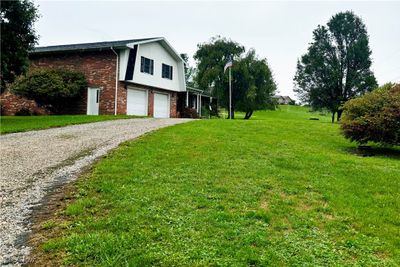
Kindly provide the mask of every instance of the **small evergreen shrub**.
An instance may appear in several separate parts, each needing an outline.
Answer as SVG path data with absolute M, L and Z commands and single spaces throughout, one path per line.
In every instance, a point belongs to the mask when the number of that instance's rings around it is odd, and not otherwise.
M 74 102 L 88 86 L 84 75 L 80 72 L 72 70 L 62 69 L 40 69 L 27 73 L 27 76 L 22 76 L 11 86 L 11 90 L 14 94 L 25 97 L 28 99 L 35 100 L 39 106 L 45 107 L 55 113 L 59 113 L 65 106 Z
M 344 112 L 341 127 L 343 133 L 345 137 L 360 144 L 364 144 L 370 141 L 386 145 L 400 145 L 400 84 L 395 85 L 389 83 L 363 96 L 351 100 L 345 103 L 343 107 Z

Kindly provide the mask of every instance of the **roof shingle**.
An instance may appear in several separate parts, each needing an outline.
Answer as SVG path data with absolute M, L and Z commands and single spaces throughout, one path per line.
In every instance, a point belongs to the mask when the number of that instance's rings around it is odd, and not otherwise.
M 101 50 L 105 48 L 109 48 L 111 47 L 115 48 L 122 47 L 126 46 L 126 44 L 133 43 L 149 41 L 155 39 L 159 39 L 162 37 L 154 37 L 152 38 L 132 39 L 128 40 L 110 41 L 101 42 L 85 43 L 74 44 L 60 45 L 48 46 L 36 47 L 30 52 L 31 54 L 48 53 L 54 52 L 73 51 L 77 50 L 81 51 L 86 50 Z

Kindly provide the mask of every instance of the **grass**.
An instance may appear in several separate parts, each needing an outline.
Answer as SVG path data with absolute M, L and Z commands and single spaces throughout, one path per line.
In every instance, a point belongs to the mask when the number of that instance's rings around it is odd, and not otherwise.
M 278 111 L 256 112 L 251 120 L 203 120 L 167 128 L 126 143 L 96 164 L 91 172 L 77 182 L 73 200 L 62 210 L 57 219 L 59 225 L 54 226 L 55 217 L 43 226 L 52 227 L 52 233 L 40 247 L 42 253 L 62 264 L 78 266 L 88 265 L 111 266 L 339 266 L 347 265 L 362 266 L 398 266 L 400 262 L 400 150 L 395 148 L 388 155 L 376 148 L 376 156 L 363 157 L 353 153 L 357 148 L 341 136 L 337 124 L 331 124 L 329 116 L 311 114 L 301 107 L 284 107 Z M 312 116 L 321 120 L 308 120 Z
M 49 116 L 0 116 L 0 134 L 12 133 L 17 132 L 23 132 L 33 130 L 45 129 L 55 127 L 59 127 L 68 125 L 94 122 L 110 120 L 120 119 L 135 118 L 135 116 L 119 115 L 115 116 L 111 115 L 87 116 L 89 115 L 53 115 Z

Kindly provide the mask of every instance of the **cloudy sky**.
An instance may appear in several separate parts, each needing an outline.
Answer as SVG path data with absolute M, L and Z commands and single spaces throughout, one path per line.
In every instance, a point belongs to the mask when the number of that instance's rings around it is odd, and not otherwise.
M 130 39 L 148 37 L 165 36 L 178 52 L 193 55 L 199 43 L 206 42 L 213 36 L 220 35 L 236 41 L 248 48 L 255 48 L 259 56 L 267 59 L 274 73 L 281 94 L 293 96 L 293 79 L 297 58 L 304 54 L 311 39 L 313 30 L 320 24 L 326 24 L 330 17 L 340 11 L 352 10 L 362 18 L 367 27 L 370 38 L 373 62 L 372 68 L 380 84 L 390 81 L 400 83 L 400 2 L 322 1 L 301 2 L 297 1 L 286 2 L 212 1 L 164 1 L 160 2 L 148 1 L 143 2 L 133 1 L 35 1 L 39 8 L 41 17 L 36 24 L 36 29 L 40 37 L 39 46 L 75 43 Z

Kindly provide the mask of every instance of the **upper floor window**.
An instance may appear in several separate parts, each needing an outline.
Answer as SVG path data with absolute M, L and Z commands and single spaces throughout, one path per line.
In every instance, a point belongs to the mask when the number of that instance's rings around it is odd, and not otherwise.
M 147 58 L 142 56 L 141 59 L 141 72 L 146 73 L 153 75 L 154 71 L 154 60 Z
M 163 64 L 162 65 L 162 78 L 166 78 L 172 80 L 173 74 L 173 67 L 169 65 Z

